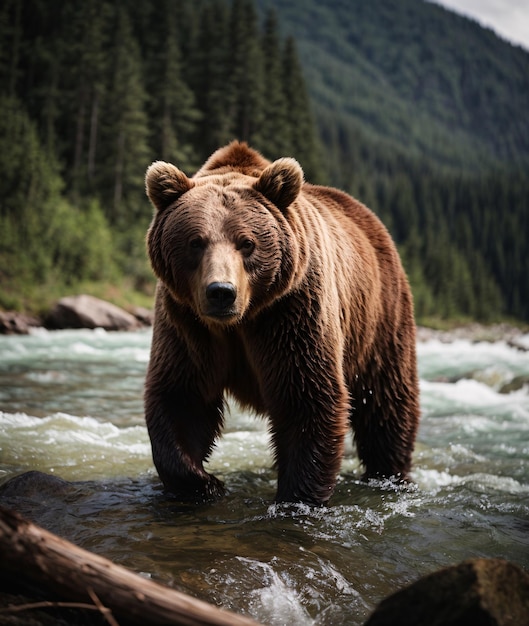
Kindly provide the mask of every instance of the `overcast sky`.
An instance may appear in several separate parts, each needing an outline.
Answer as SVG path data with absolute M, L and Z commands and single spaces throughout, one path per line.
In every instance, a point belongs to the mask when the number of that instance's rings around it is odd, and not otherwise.
M 500 36 L 514 44 L 521 45 L 529 52 L 529 0 L 432 0 L 451 10 L 469 17 L 477 21 L 482 25 L 492 29 Z

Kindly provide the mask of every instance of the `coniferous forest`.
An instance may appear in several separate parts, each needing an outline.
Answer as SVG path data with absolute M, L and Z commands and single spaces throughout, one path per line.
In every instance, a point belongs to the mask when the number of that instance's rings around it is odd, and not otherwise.
M 317 1 L 189 0 L 57 0 L 4 0 L 0 7 L 0 225 L 0 308 L 34 308 L 48 304 L 46 299 L 91 284 L 128 285 L 131 290 L 152 294 L 153 280 L 145 258 L 144 237 L 151 215 L 143 183 L 145 168 L 155 159 L 171 160 L 190 175 L 217 148 L 235 138 L 247 141 L 270 159 L 293 155 L 302 165 L 308 181 L 336 185 L 358 197 L 380 215 L 397 242 L 414 291 L 418 318 L 463 318 L 491 321 L 505 316 L 529 321 L 526 239 L 529 232 L 529 127 L 525 111 L 529 109 L 529 54 L 502 41 L 477 25 L 420 0 L 380 0 L 369 4 L 336 0 L 323 7 Z M 453 56 L 454 45 L 465 60 Z

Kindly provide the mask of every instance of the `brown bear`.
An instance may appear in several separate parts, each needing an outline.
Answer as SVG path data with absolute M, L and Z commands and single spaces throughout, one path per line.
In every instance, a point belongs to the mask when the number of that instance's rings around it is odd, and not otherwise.
M 223 484 L 203 467 L 222 429 L 225 392 L 234 396 L 241 405 L 269 418 L 271 439 L 278 476 L 277 501 L 326 504 L 335 488 L 349 425 L 353 429 L 359 457 L 365 468 L 365 477 L 393 477 L 404 481 L 409 473 L 419 415 L 413 308 L 409 285 L 392 239 L 378 218 L 362 204 L 339 190 L 305 183 L 301 167 L 293 158 L 281 158 L 272 163 L 244 143 L 234 142 L 214 153 L 191 179 L 169 162 L 154 162 L 146 172 L 146 191 L 156 210 L 147 237 L 148 254 L 158 279 L 151 356 L 145 385 L 145 410 L 155 466 L 166 489 L 184 499 L 211 499 L 223 494 Z

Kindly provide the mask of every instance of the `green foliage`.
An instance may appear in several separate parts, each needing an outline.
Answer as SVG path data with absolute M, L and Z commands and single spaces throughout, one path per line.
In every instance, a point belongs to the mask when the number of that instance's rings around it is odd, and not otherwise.
M 82 210 L 75 208 L 61 196 L 62 183 L 55 162 L 42 147 L 35 128 L 20 102 L 13 98 L 0 97 L 0 167 L 3 173 L 0 184 L 0 280 L 5 291 L 0 293 L 0 307 L 11 301 L 12 296 L 4 296 L 17 290 L 23 292 L 34 284 L 59 283 L 71 285 L 83 279 L 106 280 L 114 277 L 114 265 L 112 257 L 112 234 L 99 207 L 95 200 Z
M 233 96 L 229 113 L 234 122 L 233 130 L 238 138 L 248 142 L 252 145 L 259 146 L 263 119 L 263 100 L 265 96 L 262 88 L 264 72 L 264 60 L 259 47 L 259 32 L 257 26 L 257 16 L 253 0 L 233 0 L 233 6 L 230 17 L 228 60 L 229 72 L 226 88 Z
M 190 56 L 190 65 L 193 69 L 188 76 L 198 107 L 202 114 L 202 118 L 196 129 L 196 146 L 198 161 L 202 161 L 220 146 L 226 144 L 233 138 L 232 119 L 230 112 L 233 95 L 227 87 L 230 75 L 229 54 L 229 5 L 223 1 L 209 2 L 199 14 L 199 27 L 195 45 Z
M 317 164 L 317 154 L 309 155 L 308 144 L 316 135 L 316 126 L 305 127 L 305 143 L 282 141 L 290 134 L 284 114 L 280 124 L 276 108 L 267 108 L 265 87 L 276 92 L 278 102 L 285 101 L 285 85 L 294 79 L 281 69 L 282 44 L 273 24 L 263 33 L 252 0 L 198 2 L 181 0 L 177 9 L 171 0 L 114 3 L 109 0 L 75 0 L 57 3 L 52 12 L 43 0 L 5 1 L 0 10 L 0 160 L 3 174 L 0 180 L 0 306 L 18 302 L 16 290 L 30 293 L 34 284 L 62 285 L 69 289 L 83 281 L 106 281 L 128 276 L 137 289 L 150 290 L 153 280 L 145 255 L 144 238 L 151 214 L 144 190 L 144 171 L 153 158 L 169 160 L 192 172 L 212 151 L 234 138 L 246 140 L 273 157 L 295 152 Z M 306 95 L 297 110 L 301 118 L 310 104 Z M 297 89 L 305 90 L 299 68 L 295 68 Z M 281 148 L 268 140 L 274 133 L 282 140 Z M 268 55 L 276 61 L 267 65 Z
M 39 233 L 46 247 L 47 255 L 51 261 L 47 278 L 57 282 L 61 281 L 70 287 L 82 280 L 102 281 L 116 279 L 115 266 L 112 251 L 114 237 L 97 201 L 93 200 L 82 210 L 72 207 L 65 199 L 59 199 L 53 205 L 53 217 Z
M 235 138 L 246 141 L 271 159 L 286 155 L 297 157 L 311 179 L 323 179 L 322 157 L 318 142 L 316 125 L 293 41 L 281 42 L 275 14 L 270 11 L 261 29 L 253 0 L 234 0 L 231 4 L 225 0 L 212 0 L 201 5 L 195 41 L 187 42 L 193 69 L 188 79 L 201 115 L 196 125 L 196 151 L 199 164 L 218 147 Z
M 34 126 L 24 111 L 21 103 L 14 98 L 4 97 L 0 99 L 0 164 L 3 174 L 0 180 L 0 276 L 4 285 L 19 278 L 22 283 L 26 280 L 44 280 L 49 270 L 51 260 L 48 256 L 44 245 L 37 241 L 40 231 L 47 226 L 54 200 L 59 198 L 60 186 L 60 179 L 53 164 L 42 149 Z

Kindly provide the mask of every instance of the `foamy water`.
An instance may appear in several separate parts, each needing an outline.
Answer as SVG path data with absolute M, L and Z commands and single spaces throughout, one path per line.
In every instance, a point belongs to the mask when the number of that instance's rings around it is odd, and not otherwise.
M 149 439 L 143 422 L 142 385 L 149 354 L 150 332 L 108 333 L 101 331 L 39 331 L 28 337 L 0 337 L 0 482 L 28 470 L 38 470 L 75 483 L 65 491 L 52 488 L 10 497 L 2 501 L 54 532 L 147 576 L 229 609 L 244 613 L 268 625 L 361 624 L 381 598 L 420 575 L 471 557 L 505 557 L 529 569 L 529 353 L 509 347 L 506 343 L 430 342 L 418 344 L 422 418 L 414 460 L 413 485 L 400 489 L 387 482 L 360 483 L 361 470 L 349 440 L 336 492 L 329 507 L 315 509 L 304 505 L 274 505 L 275 481 L 266 423 L 231 406 L 225 432 L 207 467 L 225 481 L 228 495 L 220 502 L 198 506 L 184 505 L 165 497 L 152 465 Z

